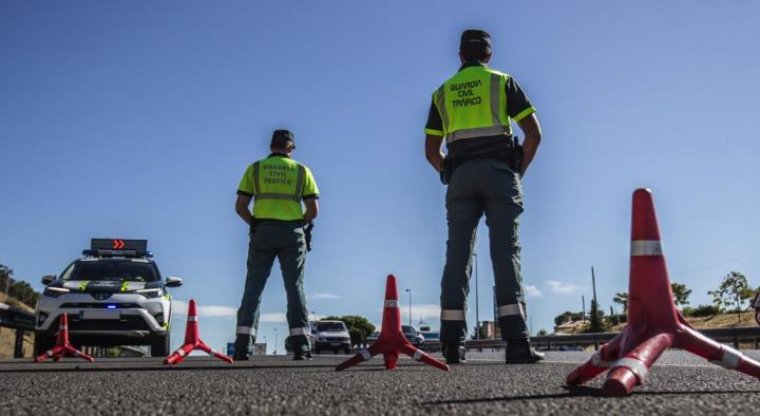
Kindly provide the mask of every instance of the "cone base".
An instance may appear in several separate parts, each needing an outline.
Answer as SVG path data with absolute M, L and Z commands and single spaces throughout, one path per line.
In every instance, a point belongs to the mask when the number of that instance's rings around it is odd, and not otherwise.
M 622 397 L 627 396 L 631 392 L 638 382 L 636 375 L 633 372 L 626 368 L 616 368 L 611 370 L 602 388 L 602 393 L 608 397 Z

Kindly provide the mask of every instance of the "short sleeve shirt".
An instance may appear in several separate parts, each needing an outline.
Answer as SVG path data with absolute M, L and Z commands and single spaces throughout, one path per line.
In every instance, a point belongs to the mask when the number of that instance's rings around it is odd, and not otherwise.
M 506 82 L 505 89 L 507 104 L 507 115 L 516 122 L 535 112 L 535 109 L 525 93 L 511 75 Z M 434 103 L 431 103 L 428 118 L 425 129 L 425 133 L 439 136 L 443 136 L 443 125 L 441 117 Z M 481 64 L 468 63 L 462 66 L 460 70 L 470 66 Z
M 303 211 L 301 205 L 300 200 L 313 199 L 319 198 L 319 190 L 317 184 L 311 171 L 308 167 L 292 160 L 292 163 L 304 170 L 303 184 L 299 201 L 282 199 L 275 199 L 263 198 L 254 202 L 253 210 L 253 214 L 256 218 L 289 221 L 303 219 Z M 253 197 L 260 193 L 256 188 L 254 177 L 254 163 L 248 166 L 239 183 L 237 194 Z M 278 154 L 272 154 L 267 159 L 274 157 L 279 157 L 286 158 L 288 157 Z

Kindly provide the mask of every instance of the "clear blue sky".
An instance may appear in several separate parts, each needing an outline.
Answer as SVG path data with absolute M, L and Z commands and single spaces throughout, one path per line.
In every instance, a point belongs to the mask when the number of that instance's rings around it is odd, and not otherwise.
M 553 317 L 565 310 L 580 310 L 582 295 L 590 296 L 590 265 L 596 266 L 600 304 L 608 310 L 614 293 L 627 290 L 631 192 L 640 185 L 653 188 L 672 279 L 693 288 L 692 304 L 708 303 L 707 294 L 730 269 L 745 272 L 754 286 L 760 284 L 760 177 L 757 121 L 760 108 L 759 2 L 669 1 L 612 2 L 606 1 L 550 2 L 457 1 L 391 2 L 19 1 L 0 2 L 0 261 L 40 289 L 39 277 L 58 272 L 96 237 L 147 238 L 164 274 L 184 276 L 187 285 L 173 292 L 178 300 L 194 298 L 203 306 L 202 334 L 216 349 L 232 338 L 245 272 L 247 229 L 233 211 L 236 186 L 247 164 L 265 155 L 272 129 L 285 127 L 297 133 L 296 159 L 312 167 L 321 190 L 321 208 L 306 276 L 309 309 L 319 314 L 360 314 L 379 324 L 385 275 L 397 273 L 405 309 L 407 288 L 412 289 L 415 321 L 421 316 L 435 327 L 446 236 L 443 188 L 423 157 L 423 130 L 432 91 L 458 68 L 458 38 L 464 28 L 484 28 L 491 33 L 494 45 L 493 67 L 513 74 L 534 101 L 544 132 L 543 145 L 524 182 L 526 210 L 522 220 L 523 267 L 533 331 L 552 327 Z M 264 295 L 262 333 L 272 344 L 276 327 L 283 342 L 285 298 L 279 270 L 275 268 Z M 485 226 L 480 225 L 480 319 L 491 319 L 491 273 Z M 178 317 L 174 345 L 180 342 L 185 317 Z M 474 289 L 468 314 L 474 322 Z

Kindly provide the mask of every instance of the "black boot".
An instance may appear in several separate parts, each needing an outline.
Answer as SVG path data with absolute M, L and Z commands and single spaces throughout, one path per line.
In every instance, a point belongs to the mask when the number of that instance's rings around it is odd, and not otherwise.
M 235 344 L 233 359 L 235 361 L 248 361 L 248 357 L 250 353 L 249 349 L 250 341 L 250 337 L 247 335 L 237 335 L 236 339 Z
M 308 360 L 312 360 L 312 356 L 310 351 L 296 350 L 294 353 L 293 360 L 296 361 Z
M 447 364 L 455 364 L 466 363 L 466 351 L 463 345 L 459 342 L 451 342 L 449 343 L 444 343 L 442 346 L 442 352 L 445 358 Z
M 506 360 L 506 364 L 520 364 L 535 363 L 544 360 L 545 358 L 544 354 L 537 352 L 531 345 L 529 339 L 519 339 L 517 340 L 511 340 L 507 341 Z

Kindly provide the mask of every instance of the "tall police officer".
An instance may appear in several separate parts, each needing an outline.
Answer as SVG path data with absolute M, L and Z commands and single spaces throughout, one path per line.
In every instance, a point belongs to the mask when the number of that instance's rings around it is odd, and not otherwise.
M 425 150 L 427 159 L 448 185 L 446 200 L 448 227 L 446 263 L 442 278 L 441 311 L 441 339 L 446 362 L 455 364 L 464 360 L 462 344 L 467 335 L 465 316 L 472 254 L 478 223 L 484 212 L 489 230 L 491 258 L 493 263 L 499 320 L 502 337 L 507 342 L 506 363 L 532 363 L 544 358 L 530 346 L 526 317 L 526 303 L 521 283 L 518 232 L 518 218 L 523 210 L 521 179 L 537 151 L 541 138 L 541 132 L 534 108 L 526 95 L 510 75 L 486 67 L 491 58 L 491 40 L 489 34 L 481 30 L 467 30 L 462 33 L 459 54 L 462 65 L 459 71 L 434 92 L 426 128 Z M 526 136 L 522 147 L 512 135 L 511 120 L 516 121 Z M 444 137 L 448 151 L 445 158 L 440 149 Z
M 237 213 L 250 228 L 250 238 L 245 289 L 237 315 L 237 324 L 234 360 L 246 360 L 251 351 L 251 344 L 255 339 L 258 324 L 261 296 L 275 258 L 279 258 L 287 296 L 287 319 L 289 327 L 289 342 L 293 349 L 295 361 L 310 357 L 310 347 L 308 339 L 308 318 L 303 286 L 304 270 L 307 247 L 305 225 L 309 224 L 318 214 L 318 189 L 310 169 L 290 158 L 295 146 L 293 133 L 287 130 L 275 130 L 272 137 L 269 156 L 250 165 L 245 172 L 239 184 L 235 209 Z M 249 205 L 254 200 L 253 211 L 249 213 Z M 302 200 L 306 208 L 304 213 Z

